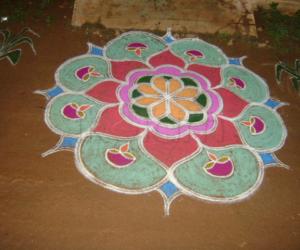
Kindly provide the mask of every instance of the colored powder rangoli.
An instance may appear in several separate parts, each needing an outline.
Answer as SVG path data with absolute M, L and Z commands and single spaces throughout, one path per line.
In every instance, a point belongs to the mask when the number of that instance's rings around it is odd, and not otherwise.
M 44 156 L 59 150 L 74 150 L 76 167 L 87 179 L 108 189 L 126 194 L 142 194 L 158 190 L 164 200 L 165 213 L 169 214 L 170 203 L 181 194 L 219 203 L 238 201 L 251 195 L 258 189 L 263 179 L 264 169 L 270 165 L 285 166 L 276 157 L 274 152 L 283 146 L 287 133 L 283 122 L 276 109 L 284 104 L 269 97 L 269 89 L 263 79 L 243 66 L 240 58 L 229 58 L 218 48 L 199 39 L 174 39 L 170 32 L 162 37 L 143 32 L 128 32 L 111 41 L 103 49 L 90 43 L 88 53 L 71 59 L 59 67 L 55 75 L 57 85 L 51 89 L 37 92 L 45 95 L 49 100 L 45 114 L 45 120 L 51 130 L 62 137 L 54 148 L 46 152 Z

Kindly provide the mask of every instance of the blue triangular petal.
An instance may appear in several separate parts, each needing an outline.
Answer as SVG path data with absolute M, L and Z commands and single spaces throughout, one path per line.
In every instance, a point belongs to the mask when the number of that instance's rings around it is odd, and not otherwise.
M 283 103 L 277 100 L 271 98 L 267 100 L 264 104 L 267 106 L 273 108 L 271 109 L 275 109 L 280 106 L 284 104 Z
M 163 36 L 163 40 L 164 39 L 166 43 L 170 44 L 176 40 L 177 39 L 173 37 L 171 31 L 170 27 L 167 31 L 167 33 Z
M 103 50 L 102 48 L 91 43 L 88 43 L 89 50 L 88 51 L 89 54 L 99 56 L 103 56 Z
M 271 153 L 259 153 L 260 156 L 265 166 L 266 165 L 267 165 L 279 163 L 279 162 L 275 156 Z
M 51 98 L 56 96 L 64 92 L 62 88 L 58 86 L 56 86 L 52 88 L 47 91 L 46 94 Z
M 168 198 L 172 196 L 179 191 L 178 188 L 171 182 L 169 181 L 167 182 L 160 187 L 160 188 Z
M 57 147 L 62 148 L 75 148 L 76 144 L 78 140 L 78 138 L 68 137 L 64 137 L 61 142 L 59 146 Z
M 229 64 L 238 65 L 242 65 L 241 62 L 241 58 L 228 58 L 229 62 Z

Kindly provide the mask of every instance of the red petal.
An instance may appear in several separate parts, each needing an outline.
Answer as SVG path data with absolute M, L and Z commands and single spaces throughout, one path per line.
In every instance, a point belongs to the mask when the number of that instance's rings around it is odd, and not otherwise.
M 145 68 L 149 68 L 148 66 L 141 62 L 137 61 L 111 61 L 111 70 L 113 77 L 119 80 L 124 81 L 126 80 L 126 77 L 129 72 L 136 69 Z
M 158 54 L 153 56 L 149 61 L 150 64 L 154 67 L 158 67 L 158 66 L 166 64 L 178 66 L 182 68 L 185 66 L 185 62 L 180 58 L 171 53 L 168 49 L 167 51 L 164 51 Z
M 111 103 L 117 103 L 119 102 L 116 95 L 116 91 L 120 84 L 116 82 L 112 81 L 104 81 L 98 84 L 94 87 L 86 92 L 86 96 L 90 96 L 102 102 Z
M 161 138 L 150 132 L 148 132 L 143 141 L 144 148 L 146 149 L 148 153 L 158 160 L 163 163 L 168 167 L 172 166 L 175 163 L 191 155 L 198 150 L 199 146 L 194 138 L 189 135 L 176 139 L 167 139 Z
M 211 83 L 211 87 L 214 87 L 220 84 L 221 82 L 221 70 L 219 67 L 217 68 L 214 67 L 197 64 L 190 64 L 187 69 L 191 71 L 193 71 L 200 74 L 201 75 L 205 76 L 210 82 Z
M 204 135 L 196 134 L 195 135 L 200 139 L 203 144 L 208 146 L 211 147 L 223 147 L 228 145 L 237 144 L 242 144 L 242 142 L 236 129 L 232 122 L 226 120 L 219 117 L 218 121 L 218 125 L 216 129 L 213 133 Z
M 248 104 L 247 102 L 235 94 L 224 88 L 219 88 L 214 90 L 219 93 L 219 94 L 223 100 L 223 109 L 220 114 L 227 117 L 233 118 L 238 116 L 244 109 Z
M 123 120 L 119 113 L 118 106 L 114 106 L 116 107 L 111 107 L 106 109 L 103 111 L 96 127 L 93 132 L 101 132 L 110 135 L 118 136 L 126 138 L 129 137 L 133 137 L 138 135 L 144 131 L 144 129 L 136 127 L 130 124 Z

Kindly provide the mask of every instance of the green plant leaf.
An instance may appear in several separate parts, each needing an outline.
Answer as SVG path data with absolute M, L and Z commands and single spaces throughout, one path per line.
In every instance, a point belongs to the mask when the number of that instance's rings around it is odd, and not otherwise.
M 275 66 L 275 75 L 277 83 L 279 84 L 281 79 L 282 72 L 284 69 L 283 65 L 281 64 L 283 63 L 277 63 Z
M 7 57 L 5 53 L 5 56 L 4 54 L 0 54 L 0 60 L 5 59 Z
M 0 30 L 0 33 L 3 35 L 4 39 L 2 44 L 3 44 L 7 43 L 11 36 L 11 32 L 7 30 Z
M 18 62 L 21 56 L 21 49 L 17 49 L 17 50 L 12 51 L 6 54 L 6 56 L 13 65 L 16 65 Z
M 19 38 L 19 39 L 14 41 L 14 42 L 9 44 L 10 48 L 12 48 L 22 44 L 23 43 L 25 43 L 29 45 L 34 53 L 35 55 L 36 53 L 34 46 L 33 41 L 30 37 L 22 36 L 24 37 Z
M 295 62 L 295 69 L 297 73 L 300 73 L 299 71 L 300 69 L 300 59 L 296 59 Z
M 24 27 L 22 31 L 14 36 L 11 36 L 10 41 L 9 39 L 9 43 L 13 43 L 18 40 L 24 37 L 28 37 L 29 36 L 24 36 L 24 34 L 28 32 L 31 33 L 36 36 L 39 37 L 39 35 L 31 29 L 28 27 Z
M 296 90 L 299 91 L 300 89 L 299 84 L 300 86 L 300 77 L 293 77 L 292 80 L 293 85 Z

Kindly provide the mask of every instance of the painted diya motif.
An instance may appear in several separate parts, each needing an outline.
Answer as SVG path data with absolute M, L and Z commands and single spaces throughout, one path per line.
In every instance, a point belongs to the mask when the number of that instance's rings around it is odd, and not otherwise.
M 83 119 L 85 116 L 85 112 L 93 106 L 87 104 L 85 105 L 79 105 L 76 103 L 71 103 L 66 105 L 65 105 L 62 110 L 62 113 L 66 118 L 74 120 L 79 119 Z
M 169 33 L 162 37 L 143 32 L 128 32 L 111 41 L 103 48 L 90 44 L 88 53 L 65 62 L 56 72 L 57 85 L 50 90 L 40 91 L 50 99 L 46 109 L 46 122 L 53 131 L 61 136 L 59 143 L 45 155 L 64 149 L 74 150 L 77 169 L 87 178 L 105 188 L 126 194 L 140 194 L 156 191 L 163 195 L 165 213 L 169 214 L 170 205 L 180 194 L 220 203 L 239 201 L 253 194 L 259 187 L 263 179 L 265 168 L 269 166 L 285 166 L 275 157 L 275 151 L 282 147 L 286 138 L 286 128 L 276 109 L 284 104 L 270 97 L 268 87 L 263 79 L 243 66 L 240 58 L 229 58 L 218 48 L 199 39 L 189 39 L 177 40 Z
M 127 46 L 127 50 L 129 51 L 133 51 L 135 54 L 136 55 L 140 57 L 142 55 L 142 51 L 146 49 L 147 49 L 147 45 L 143 43 L 139 42 L 132 42 L 134 43 L 129 43 Z
M 237 77 L 231 77 L 230 80 L 229 85 L 233 87 L 235 87 L 239 89 L 245 89 L 246 87 L 246 86 L 245 82 L 241 79 Z
M 188 50 L 184 53 L 189 56 L 191 62 L 195 62 L 198 58 L 203 58 L 204 56 L 202 52 L 198 50 Z
M 254 135 L 260 134 L 264 132 L 265 128 L 265 124 L 262 118 L 255 116 L 251 116 L 249 120 L 247 121 L 243 121 L 240 123 L 248 127 L 249 127 L 251 134 Z
M 86 66 L 82 67 L 77 70 L 76 70 L 75 74 L 78 79 L 84 82 L 86 82 L 92 77 L 96 77 L 96 78 L 101 76 L 101 74 L 95 70 L 95 67 L 91 66 Z
M 105 156 L 108 163 L 115 167 L 120 168 L 126 167 L 130 165 L 135 162 L 136 158 L 132 153 L 128 152 L 129 148 L 129 143 L 126 144 L 119 147 L 121 148 L 115 149 L 117 148 L 107 149 L 105 155 Z
M 234 165 L 229 156 L 223 156 L 219 158 L 214 154 L 208 152 L 208 156 L 210 160 L 204 167 L 204 171 L 208 174 L 214 177 L 225 178 L 229 177 L 233 174 L 234 170 Z

